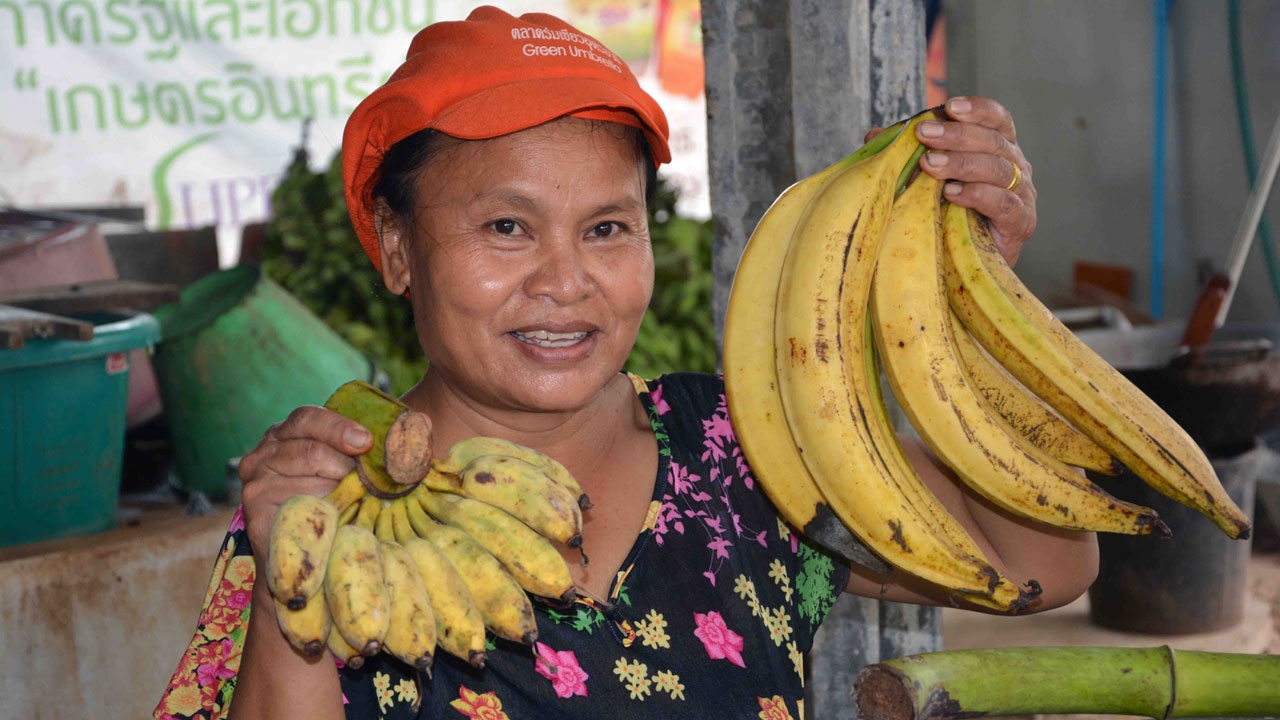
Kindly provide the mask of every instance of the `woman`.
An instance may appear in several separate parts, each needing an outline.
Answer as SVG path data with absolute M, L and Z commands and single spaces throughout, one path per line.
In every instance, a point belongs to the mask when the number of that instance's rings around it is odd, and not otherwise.
M 432 417 L 437 448 L 474 435 L 500 436 L 544 451 L 568 466 L 595 503 L 583 518 L 591 565 L 569 563 L 578 584 L 605 603 L 585 601 L 571 610 L 538 609 L 539 641 L 533 649 L 498 641 L 483 672 L 438 652 L 433 679 L 415 678 L 408 667 L 380 654 L 357 671 L 296 653 L 278 631 L 266 583 L 252 583 L 275 508 L 293 493 L 327 494 L 371 441 L 364 428 L 319 407 L 301 408 L 269 431 L 243 463 L 243 516 L 229 535 L 197 638 L 156 713 L 158 717 L 222 712 L 234 693 L 235 718 L 337 718 L 346 717 L 595 717 L 614 710 L 632 717 L 800 717 L 803 713 L 802 656 L 839 590 L 910 602 L 948 602 L 934 587 L 842 566 L 789 532 L 752 478 L 728 424 L 721 380 L 706 374 L 674 374 L 646 382 L 621 372 L 652 292 L 653 260 L 647 232 L 646 200 L 658 164 L 669 160 L 666 119 L 620 61 L 595 41 L 549 15 L 514 16 L 482 7 L 463 22 L 434 24 L 417 35 L 403 67 L 352 114 L 343 142 L 347 200 L 358 235 L 391 292 L 408 295 L 430 368 L 402 400 Z M 1010 261 L 1035 226 L 1034 188 L 1007 112 L 991 100 L 956 98 L 947 105 L 951 121 L 922 124 L 923 171 L 948 179 L 948 199 L 988 215 Z M 1018 583 L 1035 576 L 1046 590 L 1036 610 L 1064 604 L 1085 591 L 1096 570 L 1096 549 L 1092 535 L 1051 531 L 1015 520 L 974 499 L 919 446 L 909 450 L 922 475 L 1002 571 Z

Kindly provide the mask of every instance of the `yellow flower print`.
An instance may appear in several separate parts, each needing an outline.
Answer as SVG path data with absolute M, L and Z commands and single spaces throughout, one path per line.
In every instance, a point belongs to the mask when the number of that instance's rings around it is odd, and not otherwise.
M 785 586 L 789 584 L 787 571 L 785 565 L 778 559 L 774 559 L 770 565 L 769 577 L 773 579 L 780 585 Z
M 774 696 L 771 698 L 758 698 L 759 704 L 762 710 L 757 716 L 763 720 L 794 720 L 787 707 L 784 699 L 780 696 Z
M 481 694 L 475 692 L 461 685 L 458 699 L 451 701 L 450 705 L 465 716 L 474 720 L 510 720 L 502 708 L 501 702 L 493 692 Z
M 757 617 L 761 616 L 761 606 L 757 598 L 753 594 L 747 601 L 748 606 L 752 611 L 753 616 Z M 767 610 L 765 614 L 767 615 Z
M 804 661 L 803 654 L 798 650 L 798 646 L 793 640 L 787 643 L 788 656 L 791 661 L 796 672 L 800 677 L 803 685 L 804 671 Z
M 407 702 L 412 704 L 416 704 L 418 700 L 418 689 L 416 683 L 407 678 L 403 678 L 394 687 L 397 697 L 400 702 Z
M 638 622 L 637 627 L 637 632 L 641 636 L 644 646 L 652 648 L 659 648 L 670 649 L 670 637 L 664 629 L 668 624 L 663 616 L 655 610 L 650 610 L 645 619 Z
M 651 695 L 653 682 L 649 677 L 645 676 L 628 683 L 627 688 L 630 693 L 630 699 L 643 701 L 647 695 Z
M 625 658 L 620 658 L 616 661 L 614 672 L 623 681 L 633 681 L 642 678 L 647 677 L 647 666 L 643 663 L 638 662 L 632 663 Z
M 391 689 L 391 679 L 389 675 L 379 671 L 375 673 L 374 682 L 375 693 L 380 707 L 382 710 L 389 709 L 393 704 L 393 693 Z
M 779 607 L 771 610 L 767 610 L 764 615 L 764 621 L 772 639 L 777 646 L 781 646 L 782 642 L 791 635 L 790 619 L 784 608 Z
M 654 679 L 654 683 L 658 690 L 669 694 L 672 699 L 681 700 L 685 699 L 684 692 L 684 685 L 680 683 L 679 676 L 667 670 L 663 670 L 655 674 Z
M 654 529 L 657 525 L 657 523 L 662 507 L 661 501 L 654 500 L 650 503 L 644 523 L 642 527 L 642 532 Z
M 777 520 L 779 534 L 779 538 L 784 541 L 789 541 L 791 536 L 791 532 L 789 527 L 785 524 L 780 515 Z
M 734 592 L 741 598 L 746 599 L 750 597 L 754 598 L 756 595 L 753 581 L 744 574 L 740 574 L 735 581 Z

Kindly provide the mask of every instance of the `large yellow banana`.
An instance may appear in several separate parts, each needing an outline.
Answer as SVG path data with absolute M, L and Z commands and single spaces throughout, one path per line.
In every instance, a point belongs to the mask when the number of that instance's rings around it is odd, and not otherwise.
M 346 665 L 354 669 L 358 669 L 363 666 L 365 658 L 359 651 L 348 643 L 335 626 L 331 622 L 327 640 L 327 646 L 331 653 Z
M 1066 464 L 1106 475 L 1117 475 L 1121 469 L 1119 462 L 1092 440 L 1064 419 L 991 358 L 972 337 L 952 311 L 951 316 L 956 349 L 961 358 L 967 378 L 987 405 L 1026 439 Z
M 895 566 L 962 595 L 989 596 L 999 608 L 1016 612 L 1029 598 L 980 556 L 958 550 L 950 536 L 937 532 L 935 523 L 948 517 L 936 499 L 905 461 L 895 462 L 888 455 L 902 452 L 895 436 L 878 443 L 871 433 L 879 423 L 873 386 L 880 380 L 867 371 L 868 335 L 866 309 L 876 257 L 892 205 L 897 179 L 920 146 L 913 132 L 920 115 L 882 152 L 841 172 L 814 199 L 797 228 L 786 256 L 779 285 L 775 343 L 778 380 L 786 418 L 803 460 L 835 514 L 876 553 Z M 938 509 L 922 509 L 923 504 L 938 505 Z
M 502 438 L 486 436 L 474 436 L 455 442 L 450 448 L 446 456 L 432 462 L 433 466 L 441 472 L 448 474 L 458 474 L 475 459 L 484 455 L 508 455 L 522 460 L 542 469 L 553 480 L 568 489 L 576 499 L 581 509 L 589 509 L 592 504 L 579 483 L 563 464 L 546 454 L 523 445 Z
M 366 656 L 373 656 L 380 650 L 390 622 L 390 607 L 380 543 L 373 533 L 358 525 L 352 524 L 338 527 L 325 576 L 325 597 L 335 626 L 348 643 Z
M 942 273 L 941 247 L 941 181 L 923 173 L 895 202 L 874 276 L 871 304 L 876 341 L 891 387 L 911 422 L 932 451 L 972 489 L 1010 512 L 1058 527 L 1130 534 L 1169 533 L 1154 511 L 1117 500 L 1015 432 L 997 414 L 990 412 L 970 383 L 957 351 Z
M 723 365 L 727 405 L 733 428 L 753 473 L 783 518 L 804 536 L 873 571 L 885 574 L 890 567 L 866 547 L 833 513 L 803 461 L 789 431 L 777 385 L 774 337 L 774 318 L 782 266 L 795 228 L 812 199 L 843 169 L 881 149 L 904 128 L 902 124 L 885 130 L 861 151 L 790 187 L 768 208 L 753 231 L 735 271 L 725 319 L 723 342 Z
M 536 640 L 538 633 L 532 606 L 527 594 L 507 572 L 500 561 L 462 530 L 431 519 L 417 502 L 407 503 L 408 516 L 417 534 L 439 548 L 462 577 L 483 619 L 485 627 L 499 637 L 532 646 Z
M 390 622 L 382 644 L 385 651 L 412 666 L 429 674 L 437 641 L 437 629 L 428 589 L 415 561 L 401 545 L 393 542 L 383 542 L 381 548 L 389 599 Z
M 457 474 L 444 474 L 433 467 L 427 474 L 422 484 L 435 491 L 462 495 L 498 508 L 517 518 L 545 537 L 575 548 L 581 545 L 582 514 L 576 498 L 570 490 L 552 480 L 542 469 L 515 456 L 490 454 L 477 457 Z
M 270 530 L 267 563 L 267 582 L 273 596 L 291 609 L 300 610 L 319 592 L 323 584 L 326 564 L 338 525 L 338 512 L 334 506 L 321 497 L 300 493 L 289 498 L 280 505 L 273 518 Z
M 326 641 L 332 626 L 330 615 L 324 599 L 324 593 L 321 592 L 312 597 L 301 610 L 292 610 L 278 599 L 273 598 L 278 625 L 293 647 L 306 656 L 312 657 L 320 654 L 325 649 Z
M 1002 258 L 982 216 L 954 206 L 946 211 L 944 226 L 944 252 L 948 295 L 952 308 L 972 335 L 1015 377 L 1157 491 L 1208 516 L 1230 537 L 1249 537 L 1250 520 L 1225 492 L 1205 454 L 1180 426 L 1141 391 L 1066 328 L 1018 279 Z
M 501 562 L 511 576 L 528 592 L 568 606 L 577 596 L 576 589 L 565 560 L 550 542 L 516 518 L 497 508 L 463 496 L 434 492 L 420 485 L 412 494 L 432 518 L 465 532 Z
M 415 536 L 401 543 L 416 564 L 427 585 L 437 628 L 437 643 L 442 650 L 467 662 L 474 667 L 483 668 L 486 660 L 484 620 L 463 578 L 442 551 L 430 541 Z

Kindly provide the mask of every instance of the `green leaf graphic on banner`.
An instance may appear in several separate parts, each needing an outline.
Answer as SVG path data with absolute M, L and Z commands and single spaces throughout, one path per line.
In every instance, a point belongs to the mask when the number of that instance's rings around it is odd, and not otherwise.
M 167 185 L 167 175 L 170 168 L 178 158 L 194 147 L 208 141 L 217 135 L 216 131 L 197 136 L 186 141 L 164 155 L 156 165 L 152 172 L 152 182 L 157 211 L 157 227 L 161 230 L 168 230 L 172 220 L 172 202 L 169 195 Z

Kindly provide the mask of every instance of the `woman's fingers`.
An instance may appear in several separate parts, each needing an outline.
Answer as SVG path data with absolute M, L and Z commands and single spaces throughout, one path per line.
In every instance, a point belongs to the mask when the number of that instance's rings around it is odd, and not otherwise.
M 1023 244 L 1036 228 L 1036 195 L 1031 168 L 1016 141 L 1016 131 L 1011 115 L 999 102 L 985 98 L 952 98 L 946 105 L 949 120 L 922 122 L 917 128 L 917 137 L 930 149 L 920 160 L 921 170 L 947 182 L 943 190 L 948 201 L 975 210 L 988 218 L 994 236 L 1007 262 L 1015 262 Z

